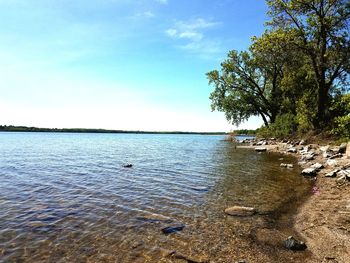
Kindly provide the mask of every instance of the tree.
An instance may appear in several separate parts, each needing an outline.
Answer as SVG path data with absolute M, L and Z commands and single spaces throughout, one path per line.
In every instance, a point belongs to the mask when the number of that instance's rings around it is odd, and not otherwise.
M 314 92 L 317 99 L 317 116 L 313 123 L 320 128 L 327 123 L 329 107 L 330 97 L 334 90 L 348 88 L 348 80 L 350 55 L 349 32 L 350 2 L 347 0 L 267 0 L 270 9 L 269 13 L 273 20 L 268 24 L 274 29 L 285 30 L 288 32 L 294 32 L 294 38 L 290 43 L 298 51 L 306 55 L 311 66 L 313 73 L 316 88 Z
M 275 120 L 280 111 L 281 103 L 281 88 L 280 83 L 283 76 L 283 66 L 287 58 L 283 56 L 285 51 L 279 33 L 273 34 L 267 32 L 260 38 L 253 38 L 253 42 L 249 51 L 239 52 L 233 50 L 229 52 L 228 57 L 221 65 L 221 72 L 215 70 L 207 73 L 209 84 L 213 84 L 215 88 L 210 97 L 212 101 L 212 109 L 225 112 L 227 119 L 234 124 L 239 125 L 242 121 L 246 120 L 251 116 L 260 115 L 266 126 Z

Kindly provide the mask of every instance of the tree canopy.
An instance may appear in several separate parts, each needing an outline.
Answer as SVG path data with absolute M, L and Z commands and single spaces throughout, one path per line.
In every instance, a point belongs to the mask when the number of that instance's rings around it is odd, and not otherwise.
M 350 13 L 350 2 L 345 0 L 266 0 L 269 9 L 268 13 L 271 19 L 266 25 L 266 32 L 261 36 L 252 38 L 252 42 L 248 50 L 239 52 L 235 50 L 230 51 L 226 60 L 221 63 L 221 69 L 206 73 L 210 84 L 214 85 L 214 90 L 211 94 L 212 109 L 225 112 L 227 119 L 232 123 L 237 125 L 246 120 L 251 116 L 258 115 L 262 118 L 266 127 L 276 122 L 278 117 L 288 114 L 288 120 L 292 120 L 295 124 L 290 126 L 303 131 L 310 129 L 321 129 L 333 124 L 332 120 L 337 117 L 331 109 L 336 100 L 341 98 L 341 94 L 347 93 L 349 89 L 350 59 L 350 35 L 349 31 Z

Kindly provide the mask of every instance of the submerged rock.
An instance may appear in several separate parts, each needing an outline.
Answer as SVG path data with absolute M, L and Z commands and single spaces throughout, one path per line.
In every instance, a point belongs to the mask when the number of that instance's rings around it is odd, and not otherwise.
M 169 234 L 181 231 L 184 229 L 185 225 L 181 224 L 179 225 L 171 226 L 163 228 L 162 227 L 162 232 L 165 234 Z
M 195 191 L 202 192 L 204 192 L 209 191 L 209 187 L 201 186 L 193 186 L 195 187 L 191 187 L 189 188 Z
M 290 236 L 284 241 L 284 246 L 288 249 L 297 251 L 301 251 L 306 249 L 307 247 L 305 243 L 301 241 L 296 240 L 294 237 Z
M 237 206 L 233 206 L 225 209 L 225 213 L 232 216 L 251 216 L 255 214 L 256 213 L 256 209 L 252 207 Z

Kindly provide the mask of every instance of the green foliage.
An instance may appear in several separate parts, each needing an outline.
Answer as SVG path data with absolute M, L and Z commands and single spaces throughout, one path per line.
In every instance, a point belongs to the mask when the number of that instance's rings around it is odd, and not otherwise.
M 221 65 L 221 71 L 215 70 L 207 73 L 209 84 L 213 84 L 215 88 L 210 97 L 212 104 L 212 109 L 225 112 L 227 119 L 232 123 L 238 125 L 252 116 L 261 116 L 266 127 L 259 129 L 259 133 L 277 137 L 284 136 L 294 132 L 305 133 L 315 129 L 319 131 L 333 129 L 332 132 L 340 136 L 348 136 L 350 111 L 347 107 L 346 97 L 340 96 L 350 90 L 350 36 L 349 32 L 350 16 L 350 0 L 267 0 L 271 21 L 267 23 L 267 29 L 261 37 L 253 37 L 251 45 L 248 50 L 243 52 L 231 51 L 226 59 Z
M 259 129 L 258 128 L 257 134 L 261 137 L 271 137 L 282 138 L 290 136 L 294 134 L 296 130 L 297 126 L 294 115 L 289 113 L 285 113 L 287 114 L 278 115 L 274 123 L 267 127 L 266 126 Z
M 333 128 L 331 132 L 335 135 L 336 135 L 342 138 L 349 139 L 350 139 L 350 94 L 346 94 L 346 95 L 341 96 L 341 98 L 335 101 L 331 109 L 334 115 L 338 115 L 334 118 Z
M 312 123 L 315 118 L 316 114 L 316 109 L 317 107 L 315 101 L 313 97 L 310 93 L 305 92 L 302 96 L 297 102 L 296 107 L 296 116 L 295 118 L 298 132 L 301 134 L 305 133 L 313 129 L 313 125 Z

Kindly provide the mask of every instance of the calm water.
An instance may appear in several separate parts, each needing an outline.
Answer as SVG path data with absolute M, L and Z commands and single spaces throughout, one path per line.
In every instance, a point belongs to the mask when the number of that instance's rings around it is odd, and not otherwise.
M 221 136 L 179 135 L 84 134 L 22 133 L 0 133 L 0 262 L 185 262 L 181 257 L 167 256 L 167 250 L 174 250 L 185 257 L 209 260 L 213 262 L 230 262 L 244 257 L 254 263 L 254 255 L 260 254 L 266 260 L 287 256 L 281 247 L 275 244 L 291 223 L 286 208 L 293 206 L 295 200 L 305 195 L 309 189 L 309 185 L 299 174 L 298 168 L 292 169 L 280 168 L 281 156 L 267 153 L 259 154 L 247 149 L 236 149 L 232 143 L 223 141 Z M 257 207 L 259 215 L 248 218 L 227 217 L 223 212 L 224 208 L 237 204 Z M 186 227 L 180 232 L 164 236 L 161 228 L 183 223 Z M 264 241 L 262 230 L 276 237 L 276 241 Z M 133 168 L 122 168 L 125 163 L 134 163 Z M 295 163 L 294 159 L 285 158 L 283 162 Z

